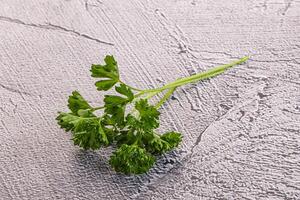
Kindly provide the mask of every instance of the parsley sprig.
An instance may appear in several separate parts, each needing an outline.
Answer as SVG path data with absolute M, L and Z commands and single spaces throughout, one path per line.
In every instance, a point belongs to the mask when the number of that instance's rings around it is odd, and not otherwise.
M 206 71 L 188 77 L 182 78 L 158 88 L 142 90 L 129 86 L 120 80 L 118 65 L 113 56 L 107 55 L 104 60 L 106 64 L 102 65 L 98 64 L 91 67 L 91 76 L 99 80 L 95 83 L 98 91 L 106 91 L 110 90 L 114 87 L 115 91 L 114 95 L 104 95 L 104 105 L 99 107 L 93 107 L 82 97 L 78 91 L 74 91 L 68 100 L 68 106 L 71 112 L 60 112 L 57 118 L 58 124 L 68 132 L 72 132 L 72 139 L 75 145 L 87 150 L 88 149 L 94 150 L 114 144 L 118 146 L 117 150 L 111 156 L 109 162 L 112 167 L 118 172 L 129 174 L 139 174 L 147 172 L 153 165 L 156 159 L 154 155 L 159 155 L 169 151 L 175 148 L 180 144 L 182 137 L 180 133 L 172 131 L 161 134 L 156 131 L 159 126 L 159 117 L 160 113 L 158 110 L 177 88 L 184 85 L 213 77 L 236 65 L 240 64 L 248 60 L 247 56 L 237 61 L 210 69 Z M 153 106 L 147 101 L 154 96 L 165 91 L 165 95 Z M 95 114 L 95 110 L 103 110 L 100 116 Z

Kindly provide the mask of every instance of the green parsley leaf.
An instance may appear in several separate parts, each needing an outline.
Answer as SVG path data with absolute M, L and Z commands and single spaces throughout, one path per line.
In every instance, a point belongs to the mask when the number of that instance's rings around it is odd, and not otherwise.
M 109 105 L 123 105 L 130 102 L 134 99 L 134 95 L 130 88 L 123 84 L 120 84 L 119 88 L 117 85 L 115 88 L 117 92 L 125 96 L 126 97 L 123 97 L 115 95 L 105 95 L 104 101 L 106 106 Z
M 120 86 L 116 86 L 115 89 L 117 92 L 127 97 L 127 99 L 130 103 L 134 98 L 134 95 L 130 88 L 125 85 L 126 84 L 121 83 Z
M 118 105 L 127 103 L 128 101 L 127 99 L 119 96 L 113 95 L 105 95 L 104 101 L 105 103 L 105 105 Z
M 125 105 L 116 105 L 112 104 L 112 105 L 109 104 L 105 106 L 106 120 L 109 119 L 112 123 L 121 128 L 123 127 L 125 122 L 124 118 L 125 114 Z
M 97 65 L 93 64 L 90 71 L 92 72 L 92 77 L 99 78 L 105 78 L 95 83 L 96 86 L 98 90 L 102 90 L 106 91 L 113 87 L 119 80 L 119 73 L 117 63 L 114 58 L 115 57 L 111 56 L 107 55 L 104 60 L 106 64 L 104 65 Z
M 134 99 L 134 97 L 133 93 L 129 87 L 128 87 L 124 84 L 120 84 L 119 88 L 118 86 L 115 87 L 116 91 L 125 96 L 109 95 L 105 95 L 104 99 L 105 105 L 105 112 L 113 123 L 114 123 L 120 127 L 122 127 L 126 124 L 124 120 L 125 116 L 126 105 Z
M 167 142 L 163 140 L 157 135 L 154 133 L 153 132 L 152 136 L 155 136 L 151 138 L 153 139 L 147 139 L 146 142 L 146 147 L 147 151 L 153 154 L 161 154 L 167 151 L 171 150 L 171 147 L 168 142 Z
M 160 114 L 157 109 L 153 106 L 148 104 L 148 103 L 147 99 L 141 99 L 140 101 L 136 102 L 135 106 L 136 110 L 138 110 L 140 118 L 140 123 L 141 121 L 144 130 L 151 130 L 159 127 L 159 116 Z
M 172 149 L 178 146 L 179 144 L 182 140 L 182 135 L 180 133 L 171 131 L 172 132 L 168 132 L 162 135 L 161 136 L 160 138 L 165 141 L 170 145 L 170 149 Z
M 95 83 L 95 87 L 96 86 L 98 90 L 102 90 L 106 91 L 113 87 L 116 83 L 116 81 L 111 79 L 107 79 L 109 80 L 104 80 L 98 81 Z
M 182 139 L 181 134 L 176 132 L 169 132 L 160 136 L 155 133 L 153 133 L 152 138 L 147 138 L 145 143 L 148 145 L 145 145 L 148 152 L 155 154 L 161 154 L 171 150 L 178 146 Z
M 106 146 L 112 142 L 113 141 L 109 141 L 108 137 L 104 131 L 105 130 L 110 133 L 109 134 L 109 138 L 112 139 L 113 137 L 112 133 L 108 131 L 108 129 L 104 127 L 103 126 L 100 119 L 96 117 L 90 117 L 86 118 L 74 115 L 75 114 L 69 113 L 60 113 L 58 117 L 57 118 L 59 125 L 67 131 L 72 131 L 74 144 L 79 146 L 85 149 L 94 149 L 92 150 L 98 149 L 102 146 Z
M 71 96 L 69 96 L 68 102 L 68 106 L 70 110 L 71 110 L 73 114 L 78 115 L 78 111 L 81 110 L 90 109 L 92 108 L 88 103 L 80 94 L 78 91 L 73 91 Z
M 80 118 L 72 113 L 61 113 L 61 111 L 56 119 L 61 128 L 66 129 L 64 130 L 69 131 L 73 129 L 74 127 L 74 123 L 76 123 L 79 119 Z
M 123 144 L 117 151 L 113 153 L 113 154 L 110 158 L 109 162 L 114 169 L 118 172 L 121 172 L 127 174 L 141 174 L 147 172 L 153 165 L 155 161 L 155 158 L 144 149 L 136 145 L 131 145 Z
M 124 131 L 118 132 L 120 133 L 116 135 L 115 140 L 117 141 L 117 145 L 120 146 L 124 144 L 128 144 L 129 145 L 134 144 L 137 140 L 137 138 L 134 131 L 130 130 L 128 130 Z

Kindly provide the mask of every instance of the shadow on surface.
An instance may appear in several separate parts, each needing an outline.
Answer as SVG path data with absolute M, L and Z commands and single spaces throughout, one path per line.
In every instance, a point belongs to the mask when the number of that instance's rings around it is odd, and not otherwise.
M 163 156 L 157 157 L 157 161 L 154 167 L 147 174 L 137 175 L 132 175 L 130 176 L 115 172 L 108 163 L 109 157 L 113 149 L 108 147 L 107 149 L 103 149 L 98 152 L 79 150 L 74 154 L 74 159 L 72 165 L 73 177 L 80 188 L 84 187 L 88 190 L 90 189 L 86 187 L 97 188 L 108 188 L 110 192 L 117 193 L 121 193 L 119 194 L 130 198 L 138 196 L 138 194 L 145 190 L 142 188 L 147 188 L 147 185 L 157 182 L 161 178 L 172 174 L 176 175 L 179 171 L 173 169 L 182 165 L 182 164 L 178 159 L 178 152 L 171 152 Z M 99 194 L 104 191 L 99 191 Z M 110 198 L 107 195 L 106 198 Z

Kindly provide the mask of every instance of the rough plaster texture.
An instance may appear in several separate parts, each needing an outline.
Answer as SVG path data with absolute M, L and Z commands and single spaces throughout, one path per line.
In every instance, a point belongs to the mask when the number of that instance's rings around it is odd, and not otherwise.
M 300 2 L 289 0 L 222 0 L 218 1 L 182 0 L 120 0 L 116 1 L 82 0 L 0 0 L 0 199 L 190 199 L 300 199 Z M 235 68 L 216 78 L 178 89 L 170 101 L 162 107 L 162 130 L 174 129 L 183 133 L 184 141 L 178 150 L 162 157 L 150 173 L 140 176 L 126 176 L 114 173 L 107 164 L 110 148 L 94 152 L 85 152 L 73 146 L 69 135 L 58 127 L 54 119 L 58 110 L 66 110 L 66 100 L 71 91 L 77 89 L 93 104 L 101 103 L 102 93 L 96 91 L 89 73 L 90 64 L 100 62 L 105 54 L 113 54 L 119 62 L 123 79 L 134 86 L 144 88 L 159 86 L 174 79 L 196 73 L 218 64 L 225 63 L 245 55 L 251 55 L 250 61 L 246 64 Z

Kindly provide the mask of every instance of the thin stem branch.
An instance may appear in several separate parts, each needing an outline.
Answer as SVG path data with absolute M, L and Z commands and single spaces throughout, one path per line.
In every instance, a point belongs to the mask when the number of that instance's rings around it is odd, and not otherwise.
M 172 87 L 174 88 L 170 88 L 169 90 L 163 97 L 155 106 L 155 108 L 159 108 L 160 106 L 164 104 L 164 103 L 173 93 L 176 89 L 178 87 Z
M 145 99 L 149 99 L 158 94 L 160 91 L 154 91 L 156 92 L 152 92 L 148 93 L 148 94 L 145 98 Z
M 96 107 L 91 109 L 92 111 L 101 110 L 99 109 L 104 109 L 106 107 L 104 106 L 100 106 L 102 107 Z
M 141 89 L 135 88 L 124 83 L 123 81 L 119 80 L 119 83 L 124 84 L 129 88 L 136 91 L 144 91 Z
M 222 65 L 194 75 L 187 77 L 179 79 L 164 86 L 156 89 L 144 90 L 145 93 L 153 91 L 162 91 L 169 88 L 176 87 L 201 80 L 213 77 L 222 73 L 226 70 L 236 65 L 237 65 L 241 64 L 245 62 L 250 58 L 247 56 L 245 57 L 244 57 L 239 60 L 232 62 L 228 64 Z

